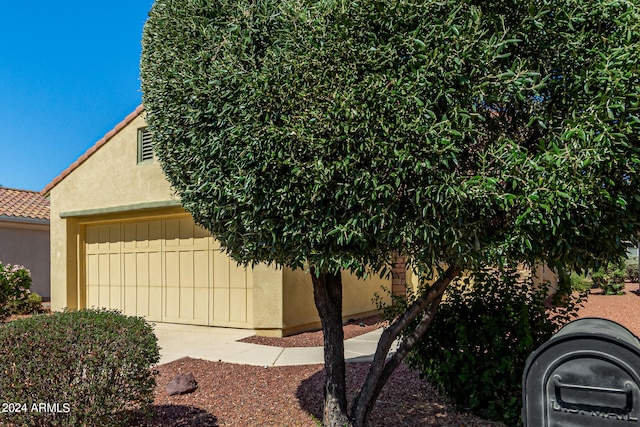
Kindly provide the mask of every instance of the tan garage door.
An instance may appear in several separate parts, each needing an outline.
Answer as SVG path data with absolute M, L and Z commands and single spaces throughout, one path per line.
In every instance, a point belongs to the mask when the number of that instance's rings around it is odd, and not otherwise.
M 238 266 L 221 251 L 216 241 L 204 230 L 194 224 L 190 217 L 176 218 L 87 225 L 85 231 L 86 307 L 102 307 L 120 310 L 128 315 L 142 316 L 151 321 L 218 326 L 252 327 L 252 284 L 251 271 Z

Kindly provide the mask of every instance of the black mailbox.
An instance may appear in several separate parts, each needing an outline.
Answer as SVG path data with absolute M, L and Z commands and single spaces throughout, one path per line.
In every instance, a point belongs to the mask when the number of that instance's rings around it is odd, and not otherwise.
M 523 405 L 522 416 L 525 427 L 571 427 L 640 425 L 640 341 L 629 330 L 614 322 L 598 318 L 583 318 L 567 324 L 551 338 L 528 357 L 523 375 Z

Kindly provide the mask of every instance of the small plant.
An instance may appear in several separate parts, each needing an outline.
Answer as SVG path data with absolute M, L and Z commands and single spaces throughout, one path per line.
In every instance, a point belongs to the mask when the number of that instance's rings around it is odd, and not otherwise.
M 24 294 L 26 294 L 26 298 L 15 299 L 9 300 L 8 307 L 11 314 L 18 315 L 22 315 L 39 313 L 43 312 L 42 299 L 40 295 L 34 292 L 28 291 Z
M 594 284 L 600 288 L 605 295 L 620 295 L 624 293 L 624 291 L 626 272 L 624 262 L 617 263 L 619 264 L 610 263 L 591 274 L 591 278 Z
M 590 290 L 594 283 L 584 275 L 573 271 L 570 275 L 571 291 L 584 292 Z
M 486 269 L 475 272 L 453 284 L 446 294 L 429 330 L 408 358 L 409 366 L 418 370 L 442 393 L 456 405 L 486 418 L 500 421 L 511 426 L 519 425 L 522 402 L 521 380 L 526 359 L 533 350 L 549 339 L 560 326 L 576 317 L 581 297 L 569 295 L 563 298 L 564 304 L 547 311 L 545 304 L 548 294 L 546 286 L 535 288 L 530 277 L 521 277 L 513 267 L 500 270 Z M 386 315 L 393 314 L 393 308 L 387 308 Z
M 638 257 L 629 257 L 625 262 L 625 281 L 638 282 L 639 276 Z
M 15 307 L 26 303 L 29 298 L 29 292 L 32 282 L 30 271 L 24 267 L 19 265 L 4 264 L 0 263 L 0 321 L 5 320 L 12 312 Z
M 75 425 L 98 426 L 117 426 L 130 425 L 135 418 L 148 411 L 152 402 L 155 385 L 155 373 L 152 367 L 160 360 L 157 340 L 150 325 L 141 318 L 125 316 L 115 311 L 100 310 L 61 311 L 50 315 L 37 315 L 0 325 L 0 385 L 3 401 L 22 405 L 17 412 L 0 413 L 0 424 L 39 426 L 66 426 Z

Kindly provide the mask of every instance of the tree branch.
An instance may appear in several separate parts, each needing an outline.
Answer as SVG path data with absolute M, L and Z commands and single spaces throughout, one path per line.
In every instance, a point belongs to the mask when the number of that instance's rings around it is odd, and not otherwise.
M 447 287 L 462 271 L 462 267 L 455 265 L 449 267 L 445 273 L 431 286 L 427 289 L 412 303 L 410 307 L 389 326 L 383 332 L 379 341 L 369 373 L 354 403 L 352 410 L 352 418 L 355 426 L 364 426 L 374 402 L 382 388 L 395 368 L 399 365 L 413 347 L 427 331 L 436 312 L 443 294 Z M 424 310 L 429 309 L 424 315 L 415 331 L 404 339 L 395 354 L 387 362 L 387 356 L 394 341 Z

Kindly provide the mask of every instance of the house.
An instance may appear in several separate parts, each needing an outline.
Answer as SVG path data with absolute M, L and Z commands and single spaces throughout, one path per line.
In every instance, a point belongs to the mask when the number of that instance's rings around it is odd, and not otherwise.
M 49 241 L 49 202 L 37 192 L 0 187 L 0 263 L 22 265 L 31 271 L 32 281 L 31 290 L 39 294 L 45 301 L 49 299 L 50 293 L 50 264 Z
M 260 335 L 279 336 L 320 327 L 314 301 L 310 276 L 302 270 L 278 269 L 261 264 L 247 269 L 237 265 L 222 251 L 218 242 L 205 230 L 196 225 L 189 214 L 181 207 L 153 154 L 150 136 L 146 129 L 144 110 L 141 105 L 40 192 L 49 198 L 51 206 L 51 309 L 91 307 L 117 309 L 128 315 L 142 316 L 151 321 L 254 329 Z M 382 286 L 391 288 L 391 280 L 373 279 L 363 281 L 344 273 L 344 319 L 373 313 L 377 309 L 372 299 Z

